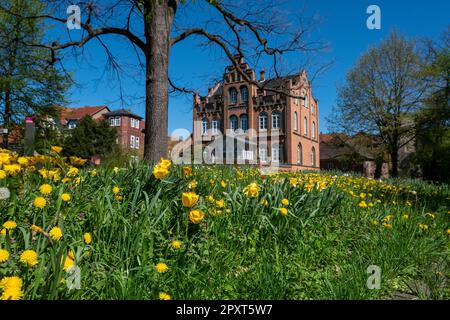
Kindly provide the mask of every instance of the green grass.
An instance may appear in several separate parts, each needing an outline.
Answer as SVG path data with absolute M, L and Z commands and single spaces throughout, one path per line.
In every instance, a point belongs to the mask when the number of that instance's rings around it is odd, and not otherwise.
M 11 198 L 0 201 L 1 221 L 14 220 L 19 224 L 10 236 L 0 237 L 0 248 L 7 248 L 11 255 L 9 261 L 0 265 L 0 277 L 18 275 L 24 280 L 24 299 L 158 299 L 159 292 L 166 292 L 176 299 L 388 299 L 396 292 L 410 292 L 424 299 L 450 299 L 450 291 L 444 278 L 450 276 L 449 265 L 450 191 L 447 185 L 436 186 L 418 181 L 391 180 L 384 184 L 358 177 L 333 176 L 327 173 L 302 175 L 302 181 L 295 188 L 290 185 L 291 174 L 261 177 L 255 169 L 239 169 L 227 167 L 194 167 L 193 176 L 184 178 L 181 167 L 171 167 L 169 175 L 162 181 L 152 177 L 152 168 L 141 163 L 114 173 L 111 168 L 97 168 L 97 176 L 91 176 L 87 169 L 81 171 L 81 182 L 51 182 L 53 190 L 44 209 L 34 208 L 32 202 L 39 194 L 39 186 L 47 181 L 31 171 L 1 180 L 0 184 L 11 189 Z M 194 209 L 202 209 L 207 215 L 201 224 L 192 224 L 188 218 L 189 209 L 182 206 L 181 195 L 189 190 L 188 185 L 193 179 L 198 183 L 194 191 L 202 197 Z M 81 289 L 70 290 L 60 280 L 66 276 L 61 264 L 69 249 L 73 249 L 81 274 Z M 63 240 L 51 243 L 44 235 L 31 235 L 29 224 L 41 226 L 47 231 L 55 225 L 61 226 L 64 233 Z M 39 253 L 39 265 L 34 268 L 26 268 L 19 261 L 20 252 L 29 247 Z M 381 267 L 381 289 L 369 290 L 366 284 L 370 264 Z M 257 182 L 261 189 L 257 198 L 248 198 L 242 190 L 251 182 Z M 361 192 L 373 195 L 366 200 L 375 204 L 369 208 L 358 208 Z M 283 198 L 289 199 L 289 216 L 283 217 L 277 212 Z M 214 204 L 207 201 L 208 195 L 225 201 L 225 207 L 218 214 Z M 157 262 L 165 262 L 169 267 L 168 273 L 158 274 L 154 267 Z M 413 282 L 424 284 L 428 289 L 426 294 L 410 289 Z M 169 246 L 172 239 L 182 240 L 184 246 L 177 251 Z M 63 203 L 58 196 L 64 191 L 71 193 L 72 201 Z M 116 200 L 112 190 L 115 185 L 120 187 L 123 200 Z M 94 239 L 89 246 L 84 243 L 82 235 L 89 231 Z M 389 214 L 391 228 L 382 227 L 382 221 Z M 321 191 L 316 189 L 315 182 L 323 182 L 326 187 Z M 428 224 L 428 230 L 420 230 L 419 224 Z M 261 205 L 264 198 L 268 201 L 268 206 Z

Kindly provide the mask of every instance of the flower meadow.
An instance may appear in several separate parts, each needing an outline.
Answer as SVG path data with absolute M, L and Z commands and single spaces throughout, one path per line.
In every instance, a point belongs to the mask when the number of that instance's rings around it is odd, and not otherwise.
M 397 293 L 409 293 L 421 299 L 449 299 L 450 189 L 445 185 L 433 185 L 418 181 L 394 180 L 380 181 L 336 173 L 279 173 L 264 175 L 254 167 L 201 166 L 177 166 L 163 159 L 154 167 L 143 162 L 116 167 L 103 166 L 92 167 L 84 160 L 77 157 L 64 158 L 59 147 L 54 147 L 46 154 L 26 158 L 0 148 L 0 300 L 31 299 L 366 299 L 391 299 Z M 367 287 L 369 266 L 378 266 L 382 272 L 379 290 Z

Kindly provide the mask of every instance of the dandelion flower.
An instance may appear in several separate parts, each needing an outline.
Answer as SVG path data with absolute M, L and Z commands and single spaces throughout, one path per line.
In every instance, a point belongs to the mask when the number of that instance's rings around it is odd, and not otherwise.
M 11 230 L 17 227 L 17 223 L 15 221 L 9 220 L 7 221 L 3 224 L 4 229 L 5 228 L 6 229 Z
M 10 198 L 10 190 L 6 187 L 0 187 L 0 200 L 5 200 Z M 1 181 L 1 177 L 0 179 Z
M 190 167 L 185 166 L 182 170 L 183 170 L 183 174 L 184 176 L 188 176 L 192 175 L 193 171 L 194 170 Z
M 45 207 L 47 203 L 48 202 L 44 199 L 46 198 L 41 197 L 37 197 L 34 201 L 34 206 L 41 209 Z
M 424 231 L 428 230 L 429 226 L 425 224 L 420 223 L 419 226 L 420 229 Z
M 71 200 L 71 198 L 70 194 L 66 193 L 64 193 L 61 195 L 61 199 L 65 202 L 67 202 Z
M 52 151 L 59 154 L 63 149 L 62 147 L 56 146 L 52 146 L 51 148 L 51 152 Z
M 178 240 L 173 240 L 171 243 L 171 247 L 174 249 L 180 249 L 182 246 L 182 242 Z
M 10 277 L 5 277 L 0 280 L 0 289 L 17 288 L 21 288 L 22 286 L 22 279 L 16 276 L 12 276 Z
M 5 179 L 7 175 L 5 171 L 4 170 L 0 170 L 0 180 L 1 180 Z
M 118 186 L 114 186 L 112 190 L 113 194 L 118 194 L 121 190 Z
M 49 234 L 52 239 L 56 241 L 58 241 L 62 238 L 63 234 L 61 229 L 58 227 L 54 227 L 50 230 Z
M 288 206 L 289 204 L 289 200 L 285 198 L 284 199 L 283 198 L 281 202 L 284 206 Z
M 162 262 L 160 262 L 156 264 L 155 268 L 158 273 L 164 273 L 168 271 L 169 269 L 168 265 Z
M 64 263 L 63 270 L 67 272 L 70 268 L 74 266 L 75 262 L 74 263 L 74 259 L 71 258 L 69 254 L 68 257 L 67 255 L 64 261 Z
M 47 184 L 44 184 L 40 186 L 39 191 L 42 193 L 40 194 L 46 195 L 50 194 L 52 192 L 52 188 L 51 185 Z
M 285 208 L 280 208 L 278 209 L 279 213 L 283 216 L 287 216 L 288 214 L 288 210 Z
M 364 200 L 360 202 L 359 202 L 358 206 L 361 208 L 367 208 L 367 204 Z
M 216 207 L 220 209 L 224 208 L 225 204 L 224 200 L 222 199 L 217 201 L 216 202 Z
M 86 244 L 89 245 L 92 241 L 92 237 L 90 233 L 85 233 L 83 236 L 83 238 Z
M 6 262 L 9 258 L 9 253 L 8 251 L 4 249 L 0 249 L 0 263 L 2 263 Z
M 30 267 L 33 267 L 38 264 L 38 257 L 37 253 L 33 250 L 26 250 L 21 254 L 20 259 L 20 261 Z
M 162 300 L 170 300 L 172 299 L 170 295 L 166 293 L 163 292 L 159 294 L 159 299 Z
M 204 214 L 201 210 L 191 210 L 189 214 L 189 219 L 192 223 L 197 224 L 198 224 L 203 220 L 205 215 Z
M 21 287 L 10 287 L 5 289 L 0 297 L 0 300 L 19 300 L 22 298 L 23 294 Z

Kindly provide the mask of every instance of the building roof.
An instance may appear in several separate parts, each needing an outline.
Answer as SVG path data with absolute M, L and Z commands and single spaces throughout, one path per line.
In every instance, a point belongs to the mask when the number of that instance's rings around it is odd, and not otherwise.
M 133 113 L 129 110 L 123 109 L 119 109 L 117 110 L 111 111 L 104 114 L 104 116 L 108 117 L 113 116 L 125 116 L 135 118 L 141 120 L 144 118 Z
M 61 124 L 65 124 L 70 120 L 78 120 L 84 117 L 89 115 L 92 116 L 106 108 L 109 112 L 109 108 L 106 106 L 84 106 L 86 107 L 72 108 L 66 108 L 58 107 L 61 109 L 60 114 Z

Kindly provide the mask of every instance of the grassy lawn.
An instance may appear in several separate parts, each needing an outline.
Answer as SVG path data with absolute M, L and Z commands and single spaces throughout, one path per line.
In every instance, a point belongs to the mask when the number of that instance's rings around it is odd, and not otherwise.
M 285 173 L 263 176 L 254 168 L 206 167 L 202 166 L 182 167 L 163 162 L 155 169 L 143 163 L 119 168 L 106 165 L 95 169 L 83 166 L 79 158 L 64 159 L 54 152 L 47 156 L 20 158 L 2 149 L 0 153 L 0 198 L 1 230 L 0 243 L 0 293 L 3 299 L 247 299 L 389 299 L 397 292 L 411 293 L 423 299 L 450 299 L 450 293 L 446 277 L 450 276 L 449 260 L 450 230 L 450 188 L 421 182 L 394 180 L 384 182 L 334 173 Z M 368 266 L 378 266 L 381 271 L 380 289 L 367 288 Z

